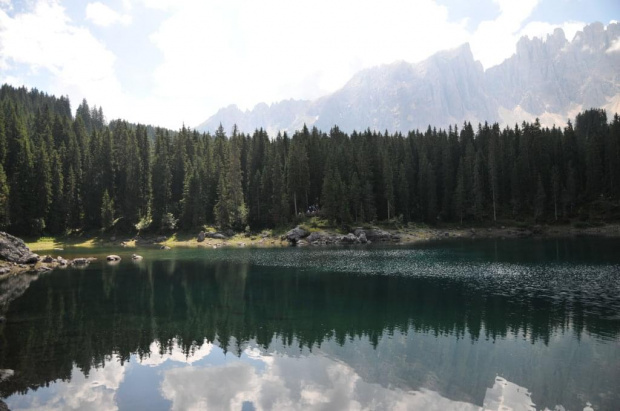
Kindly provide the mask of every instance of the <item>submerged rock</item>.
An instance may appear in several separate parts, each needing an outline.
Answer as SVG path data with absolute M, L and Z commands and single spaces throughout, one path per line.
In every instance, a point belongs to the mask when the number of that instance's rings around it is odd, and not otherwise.
M 132 254 L 132 260 L 137 261 L 139 261 L 143 259 L 143 257 L 139 255 L 135 254 Z
M 21 264 L 30 264 L 35 263 L 39 260 L 39 256 L 36 254 L 31 252 L 22 240 L 9 234 L 4 232 L 0 232 L 0 258 L 4 260 Z
M 172 249 L 170 247 L 166 245 L 163 245 L 159 248 L 162 250 L 168 250 Z

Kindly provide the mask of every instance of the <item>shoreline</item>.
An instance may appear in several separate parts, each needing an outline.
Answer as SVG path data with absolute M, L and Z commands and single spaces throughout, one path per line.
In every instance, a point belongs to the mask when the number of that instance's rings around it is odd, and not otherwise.
M 45 237 L 35 241 L 26 241 L 26 245 L 34 252 L 51 250 L 62 252 L 65 247 L 91 248 L 106 247 L 132 248 L 150 246 L 163 248 L 170 247 L 200 247 L 217 249 L 223 247 L 240 248 L 244 247 L 267 248 L 287 247 L 291 245 L 285 234 L 264 233 L 248 235 L 241 233 L 237 233 L 230 237 L 222 238 L 209 238 L 209 233 L 203 241 L 198 241 L 198 234 L 182 233 L 175 233 L 168 236 L 158 235 L 132 235 L 121 236 L 91 235 L 57 238 Z M 599 237 L 610 238 L 620 238 L 620 224 L 610 224 L 596 227 L 576 227 L 572 225 L 538 225 L 526 227 L 511 226 L 489 227 L 415 227 L 387 228 L 379 226 L 368 226 L 365 230 L 374 230 L 389 234 L 389 240 L 380 241 L 379 244 L 408 245 L 426 241 L 448 239 L 498 239 L 543 238 Z M 319 238 L 342 239 L 350 234 L 334 229 L 307 229 L 308 234 L 314 234 Z M 329 244 L 355 244 L 347 241 L 325 243 L 309 242 L 305 241 L 306 236 L 301 236 L 298 246 L 319 246 Z
M 113 254 L 115 250 L 130 249 L 138 249 L 142 247 L 166 249 L 177 248 L 279 248 L 292 246 L 286 236 L 300 228 L 296 227 L 287 233 L 278 233 L 266 232 L 250 235 L 240 233 L 224 238 L 213 238 L 205 237 L 203 241 L 198 241 L 198 236 L 187 233 L 175 233 L 168 236 L 159 235 L 147 236 L 125 236 L 85 234 L 58 238 L 44 237 L 34 241 L 28 241 L 24 243 L 32 252 L 61 255 L 65 252 L 65 248 L 81 248 L 86 249 L 104 247 L 110 248 Z M 488 239 L 524 239 L 601 238 L 620 238 L 620 224 L 580 227 L 566 225 L 553 225 L 483 227 L 424 227 L 380 228 L 376 226 L 355 229 L 351 231 L 363 230 L 367 232 L 375 231 L 386 236 L 383 241 L 368 241 L 366 244 L 384 246 L 406 246 L 424 242 L 461 239 L 465 240 Z M 310 229 L 295 241 L 299 247 L 313 247 L 347 245 L 351 246 L 366 245 L 354 240 L 361 238 L 351 233 L 330 229 Z M 0 281 L 23 274 L 31 274 L 35 279 L 40 274 L 73 265 L 80 265 L 85 263 L 68 261 L 62 264 L 56 261 L 44 263 L 42 254 L 38 262 L 26 264 L 4 261 L 0 261 Z M 313 236 L 319 241 L 307 242 Z

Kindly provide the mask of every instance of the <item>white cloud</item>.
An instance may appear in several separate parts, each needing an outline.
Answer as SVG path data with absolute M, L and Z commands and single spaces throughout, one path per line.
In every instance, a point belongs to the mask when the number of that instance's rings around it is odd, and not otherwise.
M 158 366 L 169 360 L 175 362 L 188 364 L 192 364 L 208 356 L 213 348 L 213 344 L 209 343 L 205 340 L 199 347 L 187 355 L 184 352 L 175 339 L 172 346 L 169 350 L 162 353 L 162 347 L 160 343 L 156 341 L 153 341 L 150 346 L 150 355 L 147 357 L 140 360 L 140 364 L 153 367 Z
M 117 12 L 100 2 L 95 2 L 93 3 L 89 3 L 86 8 L 86 18 L 91 21 L 96 25 L 103 27 L 107 27 L 117 23 L 124 25 L 129 25 L 132 20 L 131 16 L 128 14 L 122 14 Z
M 19 77 L 25 77 L 30 74 L 47 74 L 50 80 L 50 89 L 45 91 L 59 95 L 68 95 L 74 99 L 84 97 L 112 105 L 112 101 L 120 95 L 120 86 L 115 76 L 114 67 L 116 57 L 86 29 L 73 25 L 58 2 L 49 0 L 39 0 L 30 11 L 10 17 L 0 10 L 0 26 L 4 28 L 0 33 L 0 46 L 2 50 L 0 65 L 6 68 L 26 66 L 28 70 Z M 4 76 L 0 75 L 0 81 L 4 80 Z
M 164 378 L 160 389 L 164 397 L 172 401 L 172 410 L 227 409 L 241 409 L 244 402 L 251 402 L 256 410 L 271 409 L 304 410 L 337 409 L 357 410 L 374 409 L 407 410 L 412 409 L 437 410 L 480 410 L 479 406 L 462 401 L 454 401 L 426 388 L 409 391 L 396 387 L 385 387 L 379 384 L 367 382 L 350 365 L 316 353 L 312 356 L 289 357 L 285 355 L 263 355 L 258 349 L 246 349 L 245 354 L 254 361 L 232 361 L 220 366 L 174 368 L 163 372 Z M 492 410 L 509 409 L 529 410 L 534 409 L 529 390 L 498 377 L 486 391 L 484 399 L 484 409 Z
M 467 33 L 463 24 L 448 22 L 447 9 L 430 0 L 411 1 L 387 0 L 383 2 L 346 0 L 342 1 L 317 0 L 302 9 L 298 3 L 283 0 L 206 2 L 143 0 L 151 6 L 170 10 L 169 17 L 150 38 L 164 56 L 164 62 L 155 69 L 156 94 L 171 101 L 182 102 L 172 109 L 176 117 L 182 116 L 190 124 L 197 124 L 222 106 L 235 103 L 242 108 L 250 108 L 260 101 L 273 102 L 290 98 L 315 98 L 337 89 L 360 69 L 397 60 L 419 61 L 442 49 L 455 47 L 466 41 Z
M 88 378 L 75 365 L 71 372 L 71 379 L 67 381 L 57 381 L 44 388 L 30 392 L 28 396 L 20 398 L 18 394 L 6 399 L 12 409 L 18 408 L 22 410 L 40 410 L 44 409 L 49 411 L 62 410 L 111 410 L 118 409 L 116 402 L 116 393 L 124 378 L 127 367 L 122 365 L 116 358 L 110 358 L 103 367 L 91 369 Z M 13 399 L 17 400 L 17 404 L 12 404 Z
M 515 52 L 515 46 L 520 34 L 523 22 L 529 17 L 540 0 L 523 0 L 519 1 L 507 0 L 493 0 L 499 5 L 500 11 L 500 15 L 495 20 L 481 22 L 478 27 L 471 37 L 470 41 L 472 52 L 476 59 L 480 60 L 485 69 L 498 64 Z

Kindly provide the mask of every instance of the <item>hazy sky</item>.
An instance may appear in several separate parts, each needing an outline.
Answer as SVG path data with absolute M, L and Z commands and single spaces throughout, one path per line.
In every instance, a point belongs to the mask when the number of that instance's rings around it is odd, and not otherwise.
M 353 74 L 361 69 L 398 60 L 417 62 L 438 51 L 469 42 L 475 57 L 487 68 L 497 64 L 514 53 L 517 40 L 523 35 L 543 35 L 563 26 L 569 40 L 586 23 L 620 20 L 620 0 L 316 0 L 310 1 L 280 0 L 224 0 L 220 1 L 160 0 L 61 1 L 51 0 L 0 0 L 0 82 L 37 88 L 54 95 L 69 95 L 74 110 L 84 97 L 92 105 L 102 106 L 107 119 L 120 118 L 178 129 L 183 123 L 194 127 L 222 107 L 233 103 L 245 110 L 262 101 L 269 103 L 289 98 L 306 99 L 315 98 L 340 88 Z

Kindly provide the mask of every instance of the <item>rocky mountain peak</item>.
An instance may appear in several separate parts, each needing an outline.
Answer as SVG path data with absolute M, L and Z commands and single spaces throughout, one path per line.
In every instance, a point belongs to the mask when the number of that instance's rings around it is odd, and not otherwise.
M 425 130 L 428 125 L 444 127 L 469 121 L 473 123 L 486 121 L 512 125 L 539 117 L 543 125 L 563 124 L 580 110 L 593 107 L 606 108 L 614 113 L 620 106 L 620 85 L 618 78 L 620 63 L 620 24 L 593 23 L 585 27 L 569 41 L 562 29 L 558 28 L 543 39 L 524 37 L 518 41 L 515 54 L 500 64 L 484 71 L 480 62 L 476 61 L 467 42 L 453 49 L 442 51 L 417 64 L 400 61 L 363 70 L 356 74 L 340 90 L 314 101 L 285 101 L 268 106 L 260 105 L 251 111 L 243 113 L 234 106 L 219 112 L 200 126 L 200 130 L 213 130 L 221 122 L 229 130 L 235 122 L 242 131 L 250 132 L 261 126 L 271 133 L 281 130 L 294 131 L 305 124 L 327 130 L 337 124 L 345 132 L 369 128 L 381 131 L 385 130 L 406 132 L 415 129 Z

